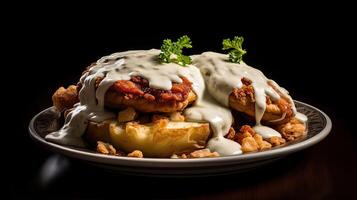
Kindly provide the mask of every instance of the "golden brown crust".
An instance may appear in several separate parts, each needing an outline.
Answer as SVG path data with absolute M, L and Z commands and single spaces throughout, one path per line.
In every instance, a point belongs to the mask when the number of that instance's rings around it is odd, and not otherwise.
M 208 149 L 201 149 L 192 152 L 188 154 L 184 154 L 178 155 L 174 154 L 171 158 L 180 158 L 184 159 L 191 158 L 207 158 L 218 157 L 220 156 L 219 153 L 215 152 L 212 152 Z
M 241 145 L 242 146 L 241 149 L 244 153 L 257 151 L 261 151 L 269 149 L 273 146 L 272 145 L 266 141 L 263 140 L 262 136 L 256 133 L 250 126 L 246 125 L 245 125 L 241 127 L 240 131 L 235 138 Z
M 169 113 L 177 111 L 181 111 L 188 105 L 196 100 L 196 96 L 193 91 L 190 91 L 186 100 L 180 102 L 178 101 L 161 102 L 155 101 L 148 101 L 146 98 L 129 99 L 124 95 L 120 93 L 114 92 L 112 90 L 107 92 L 105 98 L 105 105 L 111 108 L 117 108 L 132 107 L 139 111 L 144 112 L 162 112 Z
M 126 155 L 123 152 L 119 151 L 116 150 L 111 144 L 102 142 L 103 141 L 99 141 L 97 142 L 97 146 L 96 148 L 97 152 L 102 154 L 111 155 L 121 156 Z
M 113 85 L 107 92 L 105 98 L 105 103 L 107 107 L 114 108 L 132 107 L 139 111 L 144 112 L 167 112 L 182 111 L 186 106 L 196 100 L 196 96 L 192 90 L 192 84 L 189 80 L 182 76 L 182 83 L 173 83 L 171 90 L 166 90 L 154 89 L 149 87 L 149 83 L 146 79 L 136 76 L 131 78 L 131 80 L 122 80 L 116 81 Z
M 172 83 L 172 87 L 171 90 L 163 90 L 151 88 L 149 86 L 149 82 L 145 79 L 141 77 L 137 76 L 133 76 L 130 80 L 119 80 L 114 83 L 109 89 L 106 93 L 105 98 L 105 104 L 108 108 L 121 109 L 128 107 L 132 107 L 136 110 L 142 112 L 163 112 L 168 113 L 176 111 L 181 111 L 188 105 L 195 101 L 197 97 L 192 90 L 192 84 L 186 77 L 181 77 L 183 83 Z M 96 86 L 97 88 L 103 78 L 98 77 L 96 81 Z M 82 84 L 79 82 L 77 85 L 77 89 L 78 91 L 82 88 Z M 83 74 L 87 71 L 87 69 Z
M 259 146 L 258 144 L 252 136 L 248 136 L 242 139 L 241 149 L 243 153 L 244 151 L 244 153 L 257 151 L 259 150 Z
M 248 125 L 244 125 L 240 128 L 239 132 L 235 132 L 233 128 L 231 128 L 229 132 L 225 137 L 238 143 L 241 145 L 241 150 L 245 153 L 258 151 L 262 151 L 270 149 L 274 146 L 276 146 L 281 145 L 285 143 L 285 139 L 278 137 L 274 137 L 266 139 L 263 139 L 261 135 L 257 134 L 253 129 L 253 128 Z
M 172 123 L 166 115 L 154 115 L 152 118 L 153 123 L 148 130 L 147 125 L 141 125 L 136 122 L 130 122 L 118 128 L 121 130 L 119 132 L 114 130 L 107 130 L 110 123 L 108 122 L 99 124 L 91 123 L 86 133 L 86 137 L 93 141 L 103 140 L 114 144 L 114 146 L 120 149 L 123 147 L 129 152 L 133 152 L 129 155 L 135 157 L 140 157 L 139 152 L 134 153 L 135 150 L 140 149 L 142 154 L 146 150 L 148 157 L 167 157 L 173 153 L 172 158 L 193 158 L 216 157 L 220 154 L 204 149 L 200 149 L 205 147 L 205 144 L 193 146 L 195 148 L 185 148 L 185 150 L 177 150 L 180 149 L 166 151 L 168 146 L 160 146 L 162 141 L 173 139 L 173 143 L 180 143 L 181 139 L 179 139 L 181 133 L 178 129 L 169 131 L 166 127 L 171 123 Z M 287 123 L 273 127 L 282 134 L 283 138 L 279 137 L 274 137 L 263 139 L 261 135 L 257 134 L 250 125 L 243 125 L 237 133 L 232 127 L 225 137 L 234 141 L 241 145 L 241 150 L 245 153 L 268 150 L 273 147 L 285 144 L 287 139 L 289 141 L 297 139 L 306 134 L 305 125 L 296 119 L 295 118 Z M 137 143 L 140 139 L 142 141 L 154 141 L 154 143 L 150 143 L 149 146 Z M 160 134 L 148 140 L 149 134 L 161 132 Z M 123 137 L 119 135 L 124 133 L 129 135 Z M 181 134 L 189 132 L 186 128 Z M 129 142 L 130 146 L 134 144 L 131 148 L 126 146 Z M 131 141 L 130 137 L 134 137 L 134 141 Z M 195 142 L 200 141 L 200 139 L 194 139 Z M 140 145 L 135 147 L 135 143 Z M 139 140 L 135 139 L 138 135 Z M 139 148 L 143 146 L 143 150 Z M 122 132 L 127 130 L 127 133 Z M 115 128 L 117 125 L 113 124 Z M 207 141 L 208 137 L 204 140 Z M 87 137 L 91 135 L 93 137 Z
M 229 103 L 230 107 L 249 116 L 249 117 L 254 119 L 255 113 L 255 105 L 254 88 L 250 85 L 245 85 L 241 88 L 234 88 L 229 98 Z M 293 117 L 293 113 L 292 106 L 286 100 L 282 98 L 275 102 L 272 102 L 268 96 L 267 99 L 267 106 L 261 122 L 268 124 L 283 124 L 289 121 Z M 272 122 L 270 121 L 281 119 L 285 114 L 285 118 L 283 120 Z
M 139 150 L 134 150 L 134 151 L 128 154 L 127 156 L 130 157 L 143 158 L 144 157 L 143 153 Z
M 128 96 L 117 92 L 113 90 L 108 90 L 105 97 L 105 105 L 110 108 L 115 108 L 120 109 L 128 107 L 132 107 L 136 109 L 135 110 L 143 112 L 160 112 L 171 113 L 177 111 L 181 111 L 190 104 L 194 102 L 197 97 L 193 91 L 189 91 L 185 100 L 179 101 L 174 100 L 168 101 L 151 101 L 145 97 L 149 95 L 145 95 L 141 98 L 128 98 Z M 53 104 L 58 110 L 62 112 L 73 107 L 73 105 L 79 102 L 78 95 L 79 90 L 77 86 L 72 85 L 65 89 L 64 87 L 60 87 L 53 95 L 52 98 Z
M 305 124 L 301 122 L 295 118 L 292 118 L 288 123 L 282 124 L 275 127 L 276 130 L 281 133 L 284 138 L 289 141 L 291 141 L 302 137 L 306 135 L 306 133 L 307 133 Z
M 142 124 L 135 122 L 119 123 L 115 121 L 108 121 L 101 123 L 90 122 L 84 137 L 90 144 L 96 143 L 97 141 L 101 141 L 112 144 L 115 148 L 131 152 L 135 150 L 140 150 L 145 156 L 152 157 L 168 157 L 175 153 L 177 154 L 191 152 L 195 150 L 204 148 L 210 136 L 210 129 L 208 123 L 175 122 L 169 120 L 169 118 L 163 118 L 157 119 L 151 123 Z
M 275 136 L 272 137 L 266 140 L 270 141 L 268 142 L 270 143 L 274 146 L 273 147 L 281 145 L 286 143 L 286 140 L 283 138 Z
M 77 91 L 77 87 L 73 85 L 71 85 L 67 88 L 61 87 L 54 93 L 52 97 L 53 105 L 61 112 L 68 109 L 72 108 L 74 104 L 78 103 L 79 101 Z

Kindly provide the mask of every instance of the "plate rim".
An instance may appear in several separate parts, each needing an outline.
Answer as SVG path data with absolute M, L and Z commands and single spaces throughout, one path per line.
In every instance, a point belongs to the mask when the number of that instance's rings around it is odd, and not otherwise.
M 330 132 L 332 128 L 332 122 L 328 115 L 316 107 L 300 101 L 295 100 L 293 101 L 311 108 L 319 112 L 326 119 L 326 125 L 320 132 L 312 137 L 300 142 L 283 147 L 266 151 L 258 152 L 247 154 L 234 155 L 221 157 L 211 158 L 180 159 L 162 158 L 140 158 L 142 159 L 127 157 L 123 157 L 108 155 L 104 155 L 93 152 L 88 152 L 61 145 L 47 141 L 38 134 L 37 133 L 34 127 L 34 122 L 40 115 L 53 107 L 45 109 L 35 115 L 31 120 L 29 124 L 28 129 L 31 138 L 36 142 L 46 147 L 53 152 L 60 153 L 73 158 L 99 163 L 115 165 L 128 166 L 147 167 L 148 162 L 152 164 L 150 167 L 160 166 L 171 167 L 182 167 L 195 165 L 200 166 L 211 166 L 218 165 L 221 163 L 244 163 L 256 160 L 263 160 L 269 158 L 277 157 L 293 153 L 310 147 L 316 144 L 325 138 Z

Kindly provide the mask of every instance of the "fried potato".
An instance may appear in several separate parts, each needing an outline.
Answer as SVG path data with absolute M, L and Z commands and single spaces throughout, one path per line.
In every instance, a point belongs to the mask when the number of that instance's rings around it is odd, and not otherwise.
M 101 124 L 90 122 L 85 135 L 85 137 L 90 144 L 96 143 L 98 140 L 112 144 L 116 148 L 123 150 L 127 152 L 132 152 L 139 149 L 146 157 L 169 157 L 174 154 L 180 154 L 204 148 L 210 136 L 210 129 L 208 123 L 180 122 L 173 122 L 166 119 L 162 119 L 154 122 L 155 123 L 140 124 L 135 122 L 121 123 L 114 121 L 107 121 Z

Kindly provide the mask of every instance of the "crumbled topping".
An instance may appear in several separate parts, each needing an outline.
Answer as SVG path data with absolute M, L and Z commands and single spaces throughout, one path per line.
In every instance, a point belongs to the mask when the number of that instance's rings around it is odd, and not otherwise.
M 130 157 L 143 158 L 144 157 L 142 152 L 139 150 L 134 150 L 134 151 L 128 154 L 127 156 Z
M 202 150 L 197 150 L 192 152 L 188 154 L 184 154 L 178 155 L 174 154 L 171 158 L 179 158 L 183 159 L 192 158 L 205 158 L 214 157 L 218 157 L 220 156 L 219 153 L 215 152 L 212 152 L 208 149 L 200 149 Z
M 116 155 L 120 156 L 124 154 L 123 153 L 116 150 L 111 144 L 102 142 L 103 141 L 98 141 L 97 144 L 97 149 L 96 147 L 97 152 L 101 153 L 102 154 L 112 155 Z

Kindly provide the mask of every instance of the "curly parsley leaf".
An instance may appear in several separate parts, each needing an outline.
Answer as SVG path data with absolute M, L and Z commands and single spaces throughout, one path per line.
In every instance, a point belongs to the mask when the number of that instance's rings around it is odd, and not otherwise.
M 172 42 L 171 39 L 165 39 L 161 47 L 161 52 L 159 56 L 162 62 L 167 63 L 173 62 L 183 66 L 187 66 L 185 65 L 190 64 L 192 62 L 190 57 L 182 54 L 182 49 L 185 48 L 192 48 L 191 41 L 191 39 L 186 35 L 180 37 L 176 42 Z
M 243 37 L 235 36 L 233 40 L 229 39 L 224 39 L 222 43 L 223 45 L 223 50 L 230 50 L 229 55 L 229 60 L 232 62 L 236 63 L 240 63 L 242 60 L 243 54 L 244 56 L 247 52 L 242 47 L 243 41 L 244 43 L 244 39 Z

